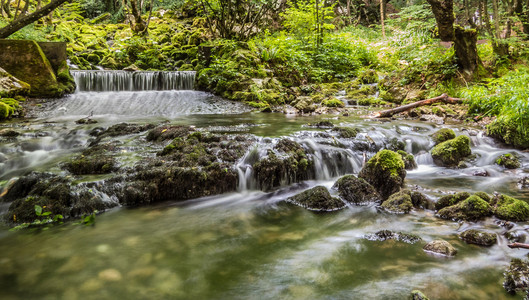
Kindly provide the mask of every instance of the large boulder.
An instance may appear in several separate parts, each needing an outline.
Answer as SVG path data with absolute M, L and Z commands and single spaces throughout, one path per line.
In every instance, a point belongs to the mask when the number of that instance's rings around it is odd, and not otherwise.
M 390 150 L 381 150 L 366 163 L 360 172 L 358 177 L 364 179 L 376 189 L 382 197 L 383 199 L 387 199 L 391 195 L 399 191 L 403 185 L 406 174 L 405 165 L 400 155 L 397 153 Z
M 325 187 L 321 186 L 317 186 L 287 199 L 286 201 L 313 211 L 333 211 L 345 208 L 345 203 L 338 199 L 331 196 L 329 192 Z
M 499 218 L 504 220 L 515 221 L 525 221 L 529 220 L 529 205 L 527 202 L 520 200 L 504 195 L 496 195 L 491 201 L 494 207 L 494 214 Z
M 492 209 L 488 202 L 475 195 L 472 195 L 466 199 L 454 205 L 446 207 L 438 211 L 438 216 L 443 219 L 455 220 L 459 220 L 476 221 L 492 215 Z
M 471 155 L 470 138 L 464 135 L 462 135 L 455 138 L 441 143 L 437 145 L 431 150 L 431 154 L 434 161 L 437 165 L 451 167 L 457 166 L 463 159 Z
M 484 232 L 473 229 L 472 229 L 464 231 L 460 234 L 459 235 L 460 238 L 467 243 L 472 244 L 474 244 L 482 246 L 491 246 L 497 243 L 497 238 L 495 234 L 491 233 Z
M 471 194 L 467 192 L 459 192 L 459 193 L 448 195 L 443 196 L 439 198 L 437 202 L 435 204 L 435 208 L 436 210 L 440 210 L 446 207 L 454 205 L 466 199 L 471 196 Z
M 409 213 L 413 207 L 420 208 L 429 208 L 429 202 L 427 198 L 422 193 L 415 191 L 406 190 L 402 190 L 390 196 L 387 200 L 382 203 L 381 208 L 390 213 L 403 214 Z
M 455 138 L 456 136 L 455 132 L 451 129 L 447 128 L 442 128 L 431 135 L 432 139 L 436 145 L 441 143 Z
M 440 255 L 449 256 L 449 257 L 454 256 L 456 255 L 457 251 L 449 242 L 442 240 L 434 240 L 423 247 L 424 251 Z
M 381 197 L 375 189 L 375 188 L 368 183 L 362 178 L 358 178 L 352 175 L 347 175 L 342 177 L 334 184 L 333 188 L 337 189 L 340 197 L 344 200 L 350 203 L 358 205 L 366 205 L 372 203 L 376 203 L 381 201 Z
M 495 161 L 495 163 L 508 169 L 516 169 L 520 167 L 521 166 L 520 159 L 516 154 L 507 153 L 499 156 Z

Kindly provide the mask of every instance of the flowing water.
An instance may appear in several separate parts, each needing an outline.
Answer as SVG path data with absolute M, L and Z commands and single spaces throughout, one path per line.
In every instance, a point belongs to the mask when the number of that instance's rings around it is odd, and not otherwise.
M 16 139 L 0 139 L 0 184 L 5 185 L 11 179 L 33 170 L 61 173 L 60 162 L 86 148 L 90 130 L 122 122 L 187 124 L 215 132 L 241 132 L 255 135 L 257 142 L 237 164 L 240 179 L 238 192 L 180 202 L 169 201 L 142 208 L 117 208 L 97 216 L 95 227 L 76 226 L 69 222 L 43 230 L 8 231 L 7 227 L 0 227 L 0 299 L 405 299 L 413 289 L 421 289 L 432 299 L 511 299 L 502 286 L 503 272 L 513 257 L 523 258 L 528 251 L 508 249 L 503 227 L 498 226 L 493 218 L 477 223 L 457 223 L 436 218 L 433 211 L 417 210 L 408 215 L 395 215 L 378 212 L 374 206 L 348 206 L 345 210 L 329 213 L 315 213 L 285 203 L 285 199 L 318 184 L 330 188 L 341 175 L 359 172 L 366 157 L 389 145 L 392 138 L 398 138 L 415 157 L 420 167 L 407 173 L 406 186 L 420 190 L 433 200 L 448 192 L 470 191 L 500 192 L 529 201 L 529 190 L 519 188 L 518 180 L 529 175 L 529 153 L 505 148 L 476 130 L 454 125 L 456 133 L 471 136 L 472 151 L 479 155 L 468 169 L 448 169 L 435 166 L 428 151 L 433 145 L 429 135 L 439 129 L 438 125 L 408 121 L 385 122 L 360 118 L 353 112 L 348 116 L 329 115 L 305 117 L 251 112 L 243 105 L 191 90 L 159 90 L 159 85 L 143 85 L 143 90 L 109 91 L 108 81 L 65 98 L 44 103 L 34 111 L 36 118 L 28 121 L 1 124 L 23 133 Z M 271 192 L 259 191 L 252 175 L 251 163 L 275 144 L 279 137 L 287 137 L 301 143 L 315 161 L 315 180 L 284 186 Z M 498 244 L 488 248 L 465 244 L 456 235 L 470 228 L 483 229 L 498 234 Z M 119 137 L 127 150 L 121 163 L 134 163 L 136 155 L 150 155 L 141 134 Z M 311 128 L 303 124 L 326 120 L 341 126 L 358 128 L 361 132 L 356 138 L 347 140 L 334 137 L 328 130 Z M 433 256 L 421 250 L 425 242 L 440 238 L 450 241 L 459 251 L 454 258 Z M 423 241 L 413 244 L 395 241 L 372 241 L 365 236 L 386 229 L 419 235 Z M 493 163 L 498 154 L 513 152 L 521 156 L 523 167 L 517 170 L 505 170 Z M 519 223 L 511 230 L 523 238 L 527 236 L 527 223 Z M 100 123 L 89 125 L 78 125 L 73 121 L 89 115 Z M 92 74 L 81 74 L 87 80 L 104 81 Z M 7 210 L 8 204 L 0 203 L 0 214 Z

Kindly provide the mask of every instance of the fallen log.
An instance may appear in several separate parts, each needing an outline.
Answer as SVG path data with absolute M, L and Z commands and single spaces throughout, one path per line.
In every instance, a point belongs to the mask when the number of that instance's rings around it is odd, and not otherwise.
M 463 99 L 450 97 L 446 94 L 439 95 L 441 96 L 428 99 L 422 100 L 412 103 L 394 108 L 372 113 L 372 117 L 376 118 L 389 117 L 393 116 L 395 114 L 409 110 L 418 107 L 426 105 L 430 105 L 439 102 L 450 104 L 458 104 L 463 103 Z
M 507 246 L 510 248 L 520 248 L 529 249 L 529 244 L 527 244 L 515 242 L 515 243 L 508 244 Z

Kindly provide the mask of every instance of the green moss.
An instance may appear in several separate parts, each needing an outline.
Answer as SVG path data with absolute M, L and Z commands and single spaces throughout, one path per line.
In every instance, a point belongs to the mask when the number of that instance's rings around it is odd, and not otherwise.
M 435 163 L 442 166 L 457 166 L 463 159 L 471 154 L 470 142 L 470 138 L 464 135 L 462 135 L 455 138 L 441 143 L 435 146 L 431 151 L 431 153 Z
M 514 146 L 520 148 L 529 148 L 529 131 L 512 120 L 508 118 L 499 118 L 487 126 L 487 134 L 500 140 L 506 143 Z
M 497 217 L 501 219 L 513 221 L 525 221 L 529 220 L 529 204 L 525 202 L 505 195 L 502 195 L 493 200 L 495 203 L 495 210 L 494 212 Z
M 520 161 L 518 156 L 513 154 L 507 153 L 508 154 L 503 154 L 498 157 L 495 162 L 495 163 L 508 169 L 516 169 L 520 167 L 521 166 Z
M 438 144 L 455 138 L 456 137 L 455 133 L 452 129 L 446 128 L 444 128 L 439 130 L 433 134 L 431 136 L 436 146 Z
M 442 208 L 454 205 L 466 199 L 471 196 L 470 193 L 466 192 L 461 192 L 451 195 L 442 196 L 436 203 L 435 205 L 435 209 L 438 210 L 442 209 Z
M 402 156 L 401 157 L 405 164 L 405 169 L 410 170 L 418 168 L 416 163 L 413 155 L 406 152 L 402 150 L 398 150 L 397 153 Z
M 359 129 L 355 128 L 347 127 L 335 127 L 331 130 L 339 133 L 339 137 L 344 138 L 355 138 L 359 132 Z
M 490 205 L 486 201 L 475 195 L 472 195 L 466 199 L 454 205 L 439 210 L 438 214 L 442 219 L 461 220 L 476 221 L 484 218 L 488 216 L 492 215 L 492 209 Z
M 369 183 L 374 186 L 384 199 L 386 199 L 391 195 L 400 190 L 400 188 L 403 184 L 406 173 L 405 169 L 405 165 L 400 155 L 397 153 L 390 150 L 381 150 L 367 162 L 359 173 L 359 177 L 364 179 Z
M 474 229 L 470 229 L 465 231 L 460 234 L 459 235 L 460 238 L 467 243 L 472 244 L 474 244 L 484 246 L 491 246 L 495 244 L 496 244 L 497 240 L 496 234 L 484 232 L 479 231 Z
M 402 214 L 406 214 L 410 212 L 413 207 L 411 196 L 409 191 L 401 191 L 390 196 L 387 200 L 382 203 L 381 207 L 387 211 L 393 213 Z
M 324 100 L 322 103 L 323 106 L 330 107 L 343 107 L 346 105 L 341 100 L 334 98 L 330 98 L 332 99 Z
M 316 211 L 332 211 L 341 209 L 345 207 L 345 203 L 338 199 L 331 196 L 329 192 L 325 187 L 321 186 L 317 186 L 294 196 L 287 199 L 287 202 L 289 202 L 308 209 Z

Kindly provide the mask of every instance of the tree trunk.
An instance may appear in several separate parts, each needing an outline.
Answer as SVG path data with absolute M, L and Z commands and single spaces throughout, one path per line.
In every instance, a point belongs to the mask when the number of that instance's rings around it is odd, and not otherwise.
M 385 24 L 384 20 L 385 16 L 385 0 L 380 0 L 380 16 L 383 39 L 384 38 L 386 37 L 385 32 Z
M 136 0 L 130 0 L 131 8 L 131 12 L 134 19 L 134 20 L 131 24 L 131 29 L 136 33 L 144 33 L 146 29 L 146 25 L 144 21 L 141 16 L 141 5 L 138 10 L 138 6 Z
M 454 42 L 455 52 L 456 56 L 459 67 L 472 77 L 477 70 L 480 63 L 481 63 L 478 55 L 477 48 L 477 31 L 474 29 L 466 30 L 460 26 L 455 26 L 455 44 Z
M 446 42 L 454 40 L 454 29 L 453 27 L 455 19 L 453 11 L 453 0 L 426 0 L 431 5 L 434 16 L 436 20 L 439 36 L 441 40 Z
M 19 30 L 32 23 L 52 12 L 58 7 L 64 3 L 71 0 L 52 0 L 50 3 L 38 10 L 28 15 L 22 17 L 12 22 L 6 26 L 0 29 L 0 38 L 6 38 Z
M 430 105 L 435 103 L 440 102 L 451 104 L 459 104 L 463 102 L 463 99 L 449 97 L 447 94 L 442 94 L 440 96 L 415 102 L 405 105 L 394 108 L 373 113 L 372 117 L 376 118 L 389 117 L 393 116 L 395 114 L 403 112 L 418 107 L 426 105 Z

